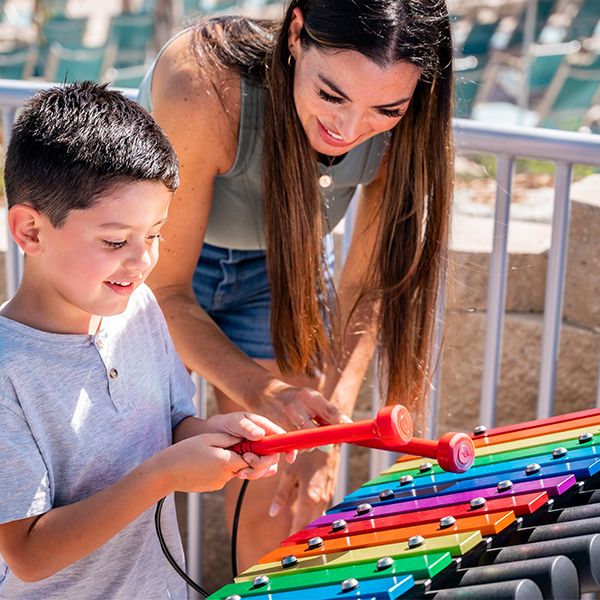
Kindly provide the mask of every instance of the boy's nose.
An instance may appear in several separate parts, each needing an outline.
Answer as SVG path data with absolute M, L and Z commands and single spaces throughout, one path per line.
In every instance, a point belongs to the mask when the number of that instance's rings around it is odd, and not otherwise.
M 136 251 L 130 253 L 124 263 L 125 267 L 132 271 L 143 271 L 149 268 L 152 264 L 152 258 L 149 250 L 146 246 Z

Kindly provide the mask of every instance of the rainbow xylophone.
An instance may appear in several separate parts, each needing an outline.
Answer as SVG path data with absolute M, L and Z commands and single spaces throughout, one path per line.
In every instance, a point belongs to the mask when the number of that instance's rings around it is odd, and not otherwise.
M 490 430 L 478 427 L 472 435 L 476 457 L 473 467 L 465 472 L 447 473 L 437 463 L 412 456 L 402 456 L 393 466 L 346 497 L 324 515 L 282 542 L 280 546 L 209 598 L 224 600 L 288 600 L 306 598 L 313 600 L 423 598 L 441 600 L 579 598 L 580 594 L 600 590 L 600 409 L 596 409 Z

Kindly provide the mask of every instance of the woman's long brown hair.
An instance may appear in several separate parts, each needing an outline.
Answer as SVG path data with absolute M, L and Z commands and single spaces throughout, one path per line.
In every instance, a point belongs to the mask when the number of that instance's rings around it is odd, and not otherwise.
M 281 23 L 259 22 L 241 18 L 227 18 L 198 25 L 193 44 L 205 69 L 215 65 L 234 69 L 265 88 L 268 97 L 264 129 L 263 182 L 263 212 L 269 277 L 272 293 L 272 328 L 277 361 L 282 371 L 315 374 L 339 356 L 336 316 L 324 275 L 323 235 L 327 232 L 318 184 L 317 155 L 308 142 L 293 103 L 293 62 L 289 65 L 288 34 L 293 8 L 301 8 L 306 22 L 300 39 L 305 46 L 357 50 L 382 66 L 405 59 L 420 67 L 422 74 L 406 114 L 392 132 L 387 159 L 388 174 L 380 204 L 378 240 L 357 306 L 362 302 L 373 302 L 380 350 L 379 354 L 388 403 L 402 402 L 416 415 L 423 415 L 423 403 L 428 387 L 436 306 L 447 249 L 451 188 L 452 44 L 447 10 L 443 0 L 293 0 Z

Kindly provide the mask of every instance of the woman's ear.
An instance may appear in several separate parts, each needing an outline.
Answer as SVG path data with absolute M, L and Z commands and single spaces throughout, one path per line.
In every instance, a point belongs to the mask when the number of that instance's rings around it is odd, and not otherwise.
M 304 17 L 300 8 L 297 7 L 293 9 L 288 34 L 288 44 L 290 52 L 294 58 L 297 58 L 297 53 L 300 47 L 300 38 L 301 32 L 304 26 Z
M 15 241 L 25 254 L 32 255 L 38 254 L 40 250 L 40 245 L 39 232 L 41 216 L 37 210 L 26 204 L 16 204 L 9 209 L 8 214 L 8 223 L 11 234 Z

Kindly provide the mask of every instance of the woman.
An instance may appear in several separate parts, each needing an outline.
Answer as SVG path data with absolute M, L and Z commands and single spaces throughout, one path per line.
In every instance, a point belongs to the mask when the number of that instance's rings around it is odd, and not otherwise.
M 265 414 L 289 430 L 340 421 L 350 414 L 377 340 L 389 402 L 402 402 L 417 416 L 422 415 L 427 382 L 433 315 L 447 238 L 451 177 L 452 44 L 447 9 L 442 0 L 292 0 L 280 24 L 231 17 L 204 21 L 170 41 L 140 89 L 140 99 L 152 112 L 173 143 L 181 161 L 181 185 L 171 205 L 160 262 L 150 282 L 166 314 L 177 348 L 187 365 L 215 384 L 220 411 L 246 409 Z M 287 535 L 318 516 L 332 496 L 338 452 L 305 453 L 275 481 L 250 485 L 239 529 L 239 565 L 243 570 Z M 362 184 L 352 242 L 335 295 L 330 275 L 331 249 L 327 234 L 342 217 L 357 185 Z M 238 491 L 226 489 L 227 513 L 230 521 Z

